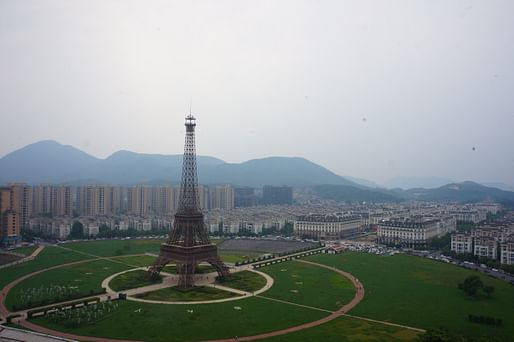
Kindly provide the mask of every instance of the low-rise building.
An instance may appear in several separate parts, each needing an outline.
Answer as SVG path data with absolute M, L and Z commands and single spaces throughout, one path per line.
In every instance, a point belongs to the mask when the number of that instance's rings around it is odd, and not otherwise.
M 94 236 L 98 235 L 99 231 L 99 227 L 98 224 L 89 222 L 85 223 L 83 223 L 83 235 L 87 237 L 88 236 Z
M 473 237 L 469 234 L 459 233 L 455 233 L 457 234 L 452 234 L 451 239 L 451 251 L 453 251 L 459 254 L 466 253 L 473 253 Z
M 297 237 L 304 238 L 308 238 L 316 240 L 336 240 L 348 237 L 359 233 L 362 229 L 363 223 L 360 216 L 324 215 L 307 215 L 297 217 L 294 223 L 294 232 Z
M 451 214 L 454 215 L 457 221 L 475 223 L 479 223 L 485 220 L 486 218 L 487 211 L 479 210 L 459 210 L 457 211 L 452 211 Z
M 413 219 L 404 219 L 402 220 L 384 221 L 379 223 L 379 226 L 377 230 L 377 239 L 379 243 L 409 247 L 424 246 L 431 240 L 440 236 L 440 221 L 436 219 L 425 220 Z
M 500 260 L 501 264 L 514 265 L 514 240 L 510 240 L 512 241 L 503 242 L 501 245 L 500 256 Z
M 479 257 L 483 257 L 493 259 L 497 259 L 498 252 L 497 243 L 496 239 L 489 237 L 478 237 L 474 239 L 474 250 L 473 254 Z

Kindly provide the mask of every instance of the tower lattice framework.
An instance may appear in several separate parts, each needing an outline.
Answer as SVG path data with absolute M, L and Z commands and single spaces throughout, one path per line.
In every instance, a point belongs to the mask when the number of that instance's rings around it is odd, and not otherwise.
M 179 277 L 178 286 L 183 288 L 194 287 L 194 275 L 197 265 L 202 262 L 207 262 L 213 266 L 221 278 L 229 275 L 228 267 L 222 262 L 218 255 L 216 246 L 210 242 L 204 220 L 204 216 L 200 207 L 199 202 L 195 139 L 196 120 L 191 114 L 186 117 L 185 127 L 186 131 L 179 205 L 167 242 L 161 245 L 159 256 L 146 275 L 150 278 L 156 278 L 164 267 L 171 262 L 176 264 Z

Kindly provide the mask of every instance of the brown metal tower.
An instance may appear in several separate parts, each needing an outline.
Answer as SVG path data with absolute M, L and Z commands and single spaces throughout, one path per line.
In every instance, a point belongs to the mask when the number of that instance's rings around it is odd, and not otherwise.
M 194 286 L 194 275 L 196 266 L 201 262 L 209 262 L 217 271 L 220 277 L 225 277 L 229 275 L 228 267 L 222 262 L 218 255 L 216 246 L 210 242 L 204 222 L 204 217 L 199 204 L 197 170 L 195 144 L 195 119 L 191 114 L 186 117 L 186 132 L 179 206 L 167 242 L 161 245 L 159 257 L 148 271 L 148 277 L 157 277 L 164 266 L 169 263 L 176 263 L 179 276 L 179 287 L 186 288 Z

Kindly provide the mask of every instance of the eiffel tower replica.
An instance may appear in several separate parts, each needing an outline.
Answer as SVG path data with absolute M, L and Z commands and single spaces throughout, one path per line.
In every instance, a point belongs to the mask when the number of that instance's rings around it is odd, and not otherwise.
M 224 278 L 229 276 L 228 267 L 223 263 L 218 255 L 216 246 L 210 242 L 204 222 L 204 217 L 199 204 L 197 170 L 195 143 L 195 132 L 196 120 L 190 113 L 185 121 L 186 132 L 179 206 L 167 242 L 161 245 L 159 257 L 148 271 L 147 278 L 157 278 L 164 266 L 170 263 L 176 263 L 179 277 L 178 287 L 189 288 L 194 286 L 194 276 L 197 265 L 202 262 L 207 262 L 215 268 L 219 276 Z

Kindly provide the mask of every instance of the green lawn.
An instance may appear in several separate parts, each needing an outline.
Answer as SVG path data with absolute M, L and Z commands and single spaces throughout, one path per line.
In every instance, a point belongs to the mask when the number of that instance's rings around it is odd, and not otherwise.
M 309 260 L 337 267 L 354 274 L 364 285 L 366 293 L 362 302 L 349 313 L 360 316 L 423 328 L 432 328 L 447 327 L 452 333 L 477 336 L 490 336 L 510 340 L 514 334 L 514 312 L 512 308 L 514 301 L 514 287 L 505 282 L 488 277 L 476 272 L 451 265 L 408 255 L 380 256 L 369 254 L 348 252 L 340 255 L 318 255 L 307 258 Z M 456 286 L 471 274 L 479 275 L 485 284 L 495 286 L 495 292 L 491 299 L 482 298 L 477 301 L 466 297 Z M 468 314 L 490 316 L 503 319 L 503 327 L 495 327 L 467 322 Z
M 30 246 L 28 247 L 22 247 L 14 249 L 13 252 L 24 254 L 24 255 L 29 256 L 39 247 L 37 246 Z
M 322 312 L 252 297 L 245 299 L 216 304 L 194 305 L 164 305 L 127 301 L 118 301 L 119 309 L 107 318 L 97 322 L 93 325 L 89 325 L 75 329 L 62 327 L 58 323 L 54 323 L 45 317 L 34 319 L 34 323 L 75 334 L 93 336 L 124 339 L 137 339 L 147 341 L 165 342 L 172 341 L 187 341 L 252 335 L 281 329 L 319 319 L 326 315 Z
M 45 268 L 71 262 L 93 258 L 77 253 L 48 245 L 34 260 L 17 265 L 4 268 L 0 270 L 0 288 L 3 288 L 7 284 L 16 279 L 22 276 L 36 271 Z
M 117 292 L 135 288 L 146 286 L 162 282 L 162 278 L 155 280 L 146 280 L 146 271 L 142 270 L 136 270 L 130 272 L 124 273 L 116 277 L 110 281 L 109 286 L 112 290 L 117 291 Z
M 200 286 L 202 287 L 195 287 L 187 289 L 180 289 L 176 287 L 170 287 L 150 292 L 143 293 L 135 296 L 138 298 L 149 300 L 166 301 L 192 301 L 215 300 L 240 296 L 234 293 L 221 290 L 210 287 Z
M 316 266 L 293 261 L 287 261 L 258 269 L 274 278 L 274 285 L 268 290 L 261 295 L 263 296 L 334 311 L 350 301 L 354 297 L 355 289 L 353 285 L 348 279 L 337 273 L 327 269 Z
M 136 256 L 124 256 L 112 257 L 113 260 L 119 261 L 128 265 L 134 266 L 137 267 L 149 266 L 153 265 L 153 264 L 156 259 L 155 257 L 146 255 L 140 255 Z
M 158 239 L 130 239 L 128 240 L 104 240 L 86 241 L 74 243 L 63 244 L 62 246 L 68 248 L 79 251 L 105 257 L 126 255 L 135 254 L 141 254 L 146 252 L 159 253 L 160 245 L 166 240 Z
M 407 341 L 412 342 L 417 341 L 417 333 L 411 330 L 388 326 L 378 323 L 374 323 L 343 316 L 329 322 L 316 327 L 289 334 L 263 340 L 269 342 L 287 342 L 291 341 L 300 342 L 307 342 L 318 341 L 321 339 L 325 342 L 398 342 Z
M 8 294 L 6 300 L 6 306 L 10 309 L 14 309 L 13 305 L 20 305 L 23 303 L 33 302 L 33 306 L 39 306 L 41 301 L 45 300 L 46 304 L 66 300 L 65 293 L 71 293 L 76 297 L 89 295 L 91 292 L 96 293 L 102 290 L 101 285 L 102 280 L 112 274 L 126 270 L 128 267 L 124 265 L 106 260 L 95 260 L 71 266 L 67 266 L 41 273 L 26 279 L 14 287 Z M 55 286 L 66 287 L 66 290 L 57 290 Z
M 221 285 L 240 290 L 249 292 L 253 292 L 258 290 L 262 288 L 266 285 L 266 279 L 262 276 L 254 272 L 248 271 L 242 271 L 232 274 L 228 279 L 219 279 L 215 282 Z

